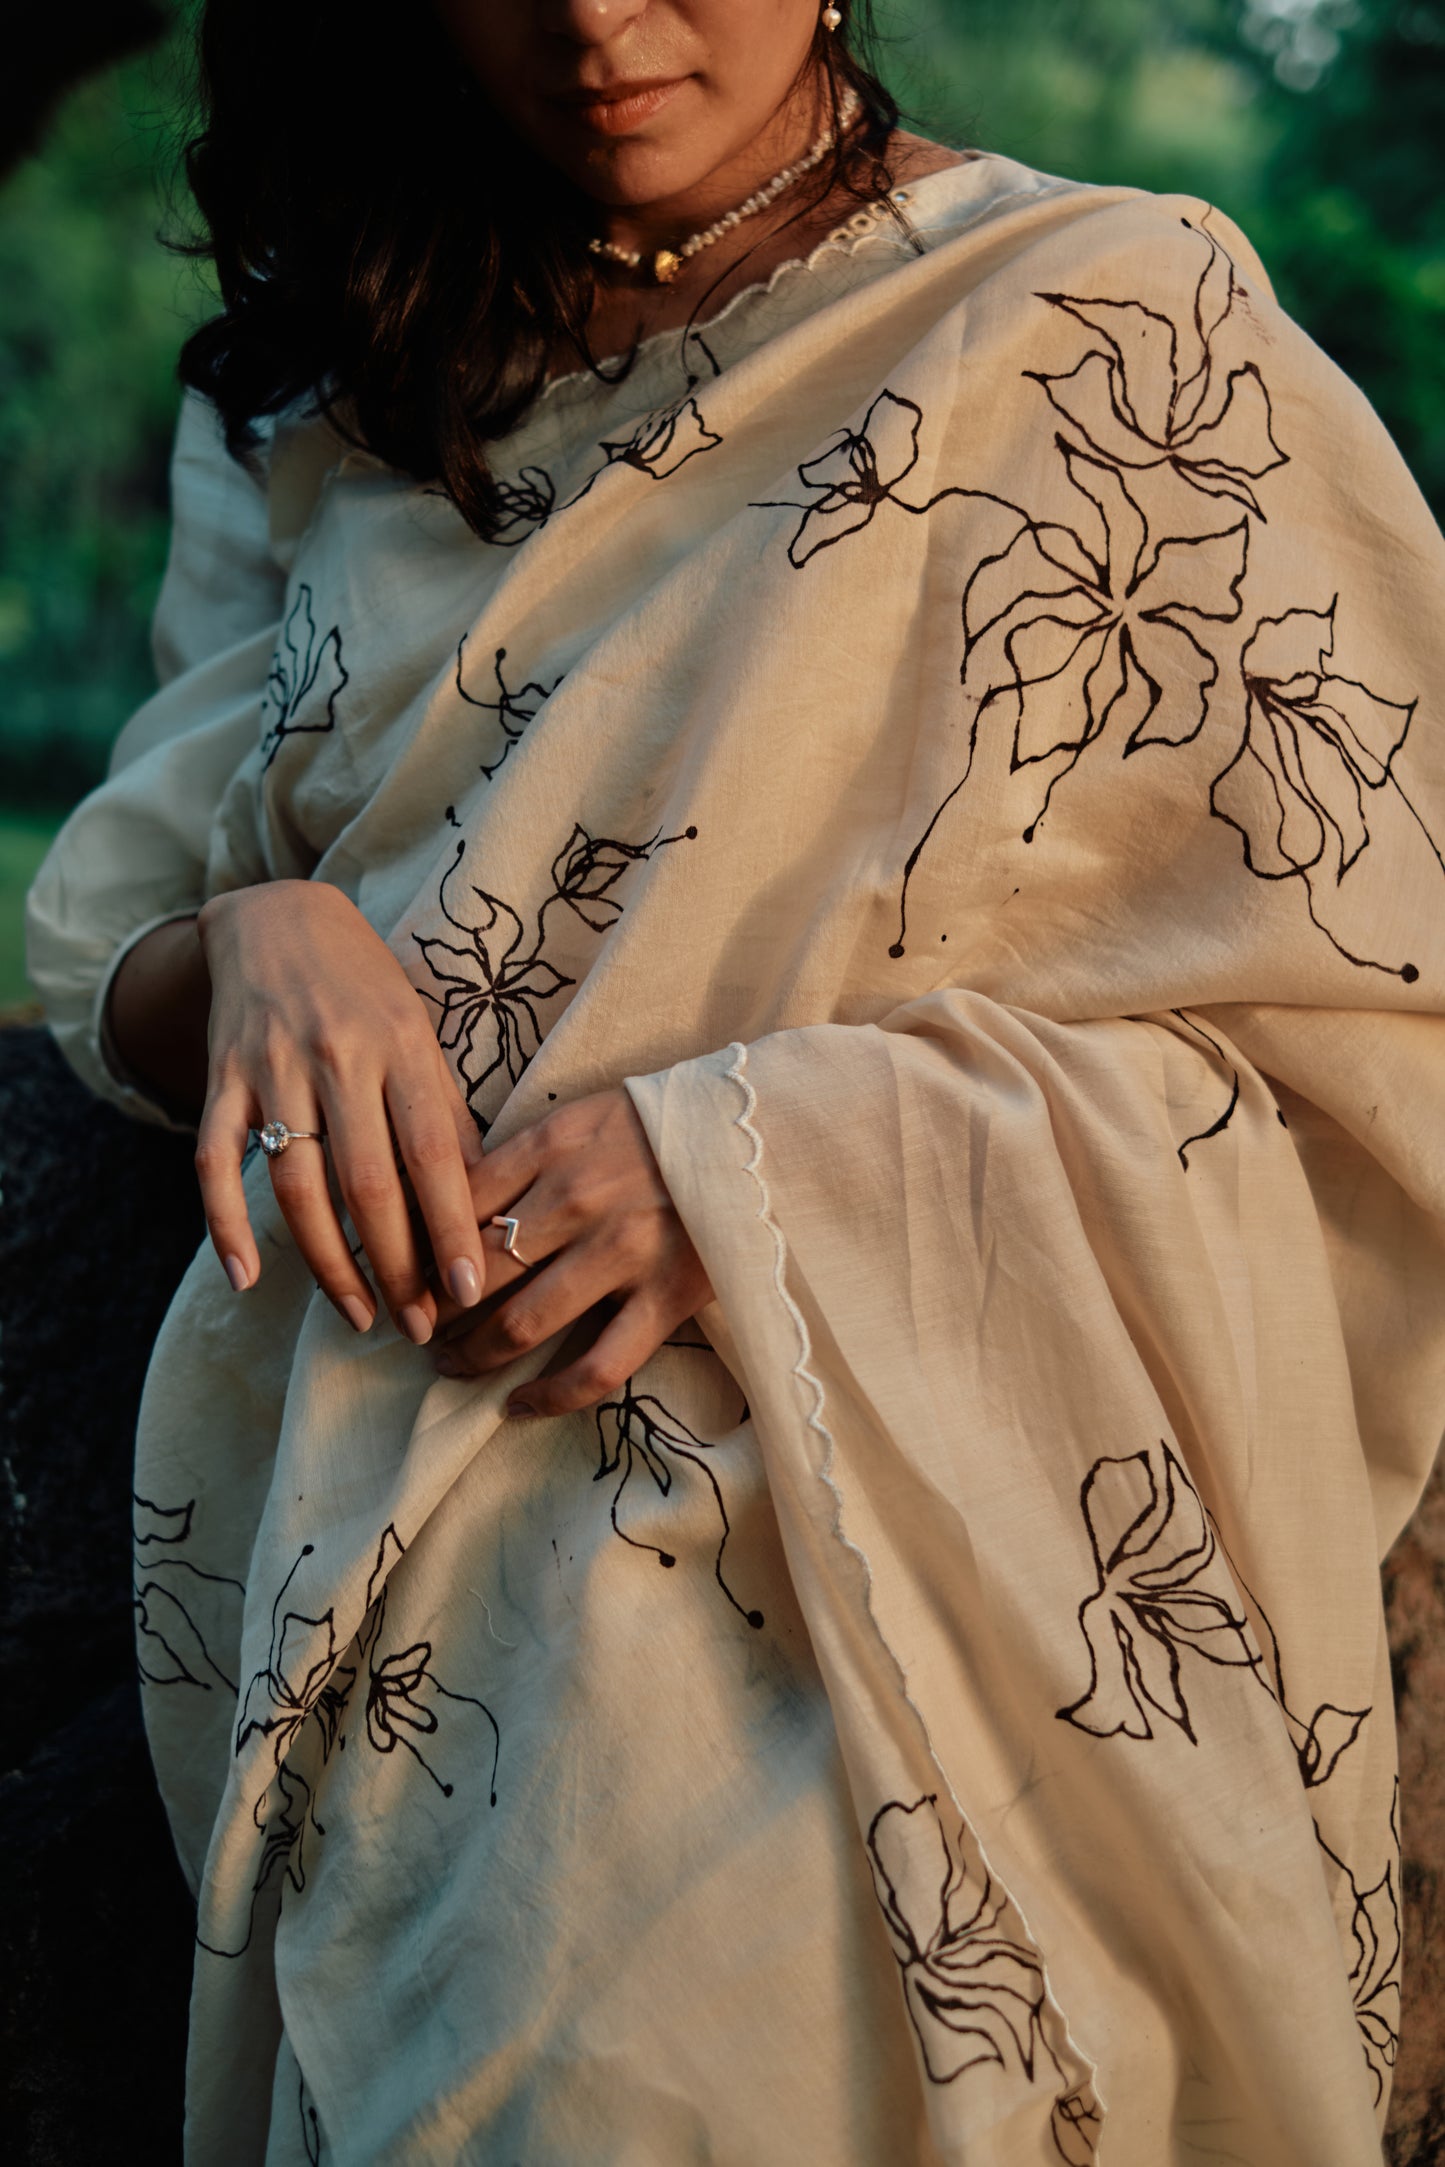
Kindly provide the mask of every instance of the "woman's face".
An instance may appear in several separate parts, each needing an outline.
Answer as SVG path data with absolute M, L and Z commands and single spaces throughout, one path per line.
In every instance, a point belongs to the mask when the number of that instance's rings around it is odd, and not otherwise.
M 785 111 L 817 30 L 821 0 L 434 0 L 438 15 L 463 60 L 494 107 L 530 145 L 596 201 L 623 211 L 687 200 L 724 168 L 751 169 L 750 149 L 764 155 L 780 145 L 779 164 L 795 153 L 796 122 Z

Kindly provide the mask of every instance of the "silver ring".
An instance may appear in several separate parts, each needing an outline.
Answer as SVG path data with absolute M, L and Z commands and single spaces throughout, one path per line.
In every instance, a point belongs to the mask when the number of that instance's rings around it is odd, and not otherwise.
M 525 1269 L 530 1268 L 526 1260 L 521 1257 L 516 1245 L 520 1222 L 515 1216 L 493 1216 L 488 1223 L 506 1230 L 503 1245 L 504 1252 L 510 1256 Z
M 324 1142 L 324 1136 L 318 1132 L 307 1132 L 290 1129 L 283 1121 L 269 1119 L 258 1132 L 261 1151 L 270 1159 L 279 1158 L 295 1140 L 310 1140 Z

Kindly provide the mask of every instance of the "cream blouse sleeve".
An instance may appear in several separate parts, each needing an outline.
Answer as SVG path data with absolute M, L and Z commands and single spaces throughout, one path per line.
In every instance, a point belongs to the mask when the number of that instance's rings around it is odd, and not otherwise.
M 69 816 L 40 868 L 27 904 L 27 966 L 60 1049 L 90 1088 L 143 1119 L 167 1118 L 108 1062 L 103 1037 L 104 1005 L 117 964 L 135 941 L 162 922 L 195 911 L 205 899 L 208 845 L 217 808 L 228 781 L 256 743 L 257 717 L 281 613 L 286 575 L 273 547 L 267 485 L 229 455 L 210 403 L 188 393 L 180 415 L 171 471 L 173 520 L 171 548 L 151 635 L 160 687 L 123 728 L 113 750 L 108 778 Z

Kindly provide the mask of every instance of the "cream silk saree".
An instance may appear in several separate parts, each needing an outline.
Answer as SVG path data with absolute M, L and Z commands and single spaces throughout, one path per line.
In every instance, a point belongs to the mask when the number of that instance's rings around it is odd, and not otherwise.
M 114 957 L 143 927 L 239 882 L 312 875 L 344 888 L 403 959 L 477 1120 L 498 1140 L 561 1100 L 625 1078 L 718 1299 L 596 1414 L 523 1424 L 499 1412 L 527 1365 L 490 1384 L 444 1381 L 385 1322 L 358 1340 L 316 1293 L 252 1164 L 262 1281 L 240 1300 L 199 1255 L 156 1346 L 139 1436 L 135 1593 L 148 1722 L 165 1798 L 199 1905 L 188 2115 L 191 2160 L 864 2167 L 920 2162 L 986 2167 L 1354 2167 L 1377 2158 L 1398 2029 L 1400 1939 L 1393 1726 L 1377 1567 L 1429 1470 L 1445 1407 L 1445 789 L 1442 542 L 1368 406 L 1278 310 L 1247 244 L 1203 204 L 1074 187 L 986 157 L 919 184 L 906 207 L 922 248 L 869 219 L 687 339 L 653 342 L 621 386 L 563 380 L 497 455 L 509 516 L 498 544 L 313 421 L 281 426 L 261 482 L 228 463 L 199 407 L 181 425 L 175 550 L 157 635 L 164 684 L 58 842 L 32 898 L 32 967 L 70 1057 L 113 1096 L 95 1022 Z

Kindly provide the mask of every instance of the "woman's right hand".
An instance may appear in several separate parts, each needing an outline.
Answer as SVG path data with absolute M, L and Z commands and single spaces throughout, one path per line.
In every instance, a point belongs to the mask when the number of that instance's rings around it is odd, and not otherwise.
M 270 882 L 214 898 L 200 911 L 195 928 L 210 981 L 207 1085 L 195 1159 L 210 1236 L 236 1290 L 254 1284 L 261 1268 L 240 1172 L 249 1132 L 276 1118 L 293 1130 L 323 1132 L 328 1142 L 295 1141 L 269 1165 L 277 1201 L 295 1242 L 321 1289 L 358 1331 L 367 1329 L 376 1315 L 373 1294 L 348 1244 L 327 1183 L 328 1150 L 342 1199 L 397 1327 L 418 1345 L 430 1340 L 438 1310 L 396 1159 L 405 1166 L 441 1284 L 462 1308 L 477 1303 L 486 1281 L 484 1252 L 469 1189 L 468 1169 L 482 1158 L 481 1141 L 429 1023 L 423 1004 L 394 955 L 342 891 L 322 881 Z

